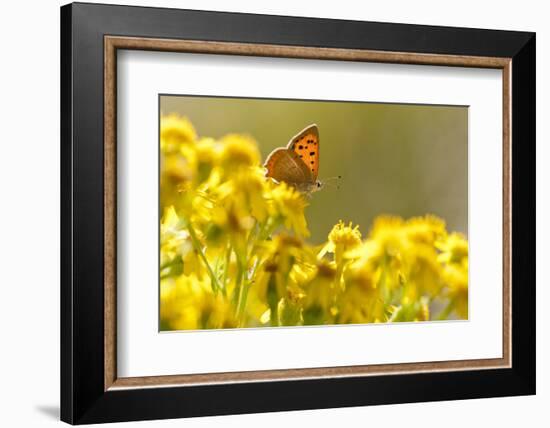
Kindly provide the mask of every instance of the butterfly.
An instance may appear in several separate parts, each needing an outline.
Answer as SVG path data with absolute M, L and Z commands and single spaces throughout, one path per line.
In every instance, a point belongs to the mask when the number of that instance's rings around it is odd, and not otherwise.
M 277 148 L 270 153 L 267 158 L 264 165 L 267 171 L 266 176 L 272 178 L 278 182 L 285 182 L 294 187 L 301 192 L 309 195 L 314 192 L 322 189 L 323 183 L 317 179 L 319 167 L 319 154 L 320 144 L 318 128 L 316 124 L 311 124 L 294 136 L 290 140 L 286 147 L 281 147 Z

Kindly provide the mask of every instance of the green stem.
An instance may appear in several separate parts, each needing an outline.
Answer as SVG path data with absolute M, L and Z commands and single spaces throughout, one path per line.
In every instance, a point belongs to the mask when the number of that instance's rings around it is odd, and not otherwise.
M 256 261 L 256 262 L 252 268 L 252 270 L 247 280 L 250 285 L 251 285 L 256 274 L 256 272 L 258 268 L 261 263 L 260 262 L 258 258 Z
M 160 271 L 160 279 L 163 279 L 173 275 L 170 269 L 175 266 L 179 264 L 183 265 L 181 258 L 182 257 L 177 257 L 167 262 L 160 266 L 159 273 Z M 165 270 L 168 270 L 168 272 L 163 274 L 162 272 Z
M 258 241 L 263 241 L 267 240 L 271 236 L 274 231 L 281 223 L 281 219 L 273 219 L 270 217 L 263 223 L 260 229 L 258 236 Z
M 227 281 L 231 257 L 232 249 L 230 242 L 228 242 L 227 245 L 227 249 L 226 253 L 224 270 L 222 280 L 222 286 L 223 284 L 222 290 L 224 297 L 227 297 Z
M 242 326 L 243 318 L 245 310 L 249 287 L 247 283 L 243 283 L 241 287 L 240 291 L 238 307 L 237 309 L 239 326 Z
M 244 250 L 244 260 L 237 255 L 238 273 L 236 289 L 237 293 L 237 302 L 236 306 L 237 310 L 237 319 L 240 326 L 243 321 L 243 317 L 246 306 L 249 288 L 251 283 L 250 281 L 253 275 L 248 275 L 248 262 L 251 258 L 255 247 L 255 239 L 263 228 L 256 224 L 253 230 L 251 230 L 247 239 L 246 246 Z M 254 268 L 252 272 L 256 272 Z
M 225 298 L 226 296 L 225 282 L 221 283 L 219 282 L 223 280 L 222 274 L 223 276 L 222 268 L 225 261 L 222 262 L 222 257 L 218 256 L 217 258 L 216 256 L 216 261 L 214 270 L 217 281 L 218 279 L 218 284 L 222 293 Z
M 236 314 L 238 325 L 240 326 L 242 320 L 241 319 L 244 308 L 243 305 L 243 300 L 244 288 L 243 284 L 244 272 L 242 264 L 238 258 L 237 263 L 237 275 L 234 296 L 234 302 L 236 310 Z
M 236 254 L 238 270 L 236 284 L 233 297 L 233 301 L 236 307 L 237 318 L 239 326 L 242 324 L 247 302 L 248 292 L 251 285 L 257 269 L 260 264 L 258 260 L 251 272 L 247 272 L 248 262 L 252 257 L 257 241 L 264 241 L 271 235 L 274 229 L 278 226 L 277 221 L 273 222 L 269 219 L 261 224 L 256 224 L 254 229 L 250 233 L 247 239 L 246 246 L 244 250 L 244 260 L 236 250 Z
M 344 267 L 344 259 L 343 257 L 344 253 L 344 249 L 338 245 L 335 248 L 334 256 L 336 265 L 336 274 L 334 279 L 334 283 L 335 291 L 337 292 L 341 291 L 342 283 L 342 278 Z
M 278 277 L 279 273 L 271 273 L 268 280 L 267 299 L 268 304 L 270 308 L 270 324 L 274 327 L 279 325 L 278 312 L 278 298 L 277 287 Z
M 446 320 L 454 308 L 454 302 L 455 301 L 451 300 L 438 316 L 437 319 L 438 320 Z
M 193 245 L 199 256 L 203 261 L 210 277 L 211 281 L 212 291 L 216 294 L 220 287 L 217 279 L 215 274 L 210 265 L 202 249 L 202 247 L 198 239 L 195 231 L 191 223 L 188 223 L 187 226 Z

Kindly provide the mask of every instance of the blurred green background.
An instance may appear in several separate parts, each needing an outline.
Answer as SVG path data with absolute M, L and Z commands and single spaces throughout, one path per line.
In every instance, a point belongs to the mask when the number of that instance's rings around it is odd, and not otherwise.
M 434 214 L 444 219 L 450 231 L 458 231 L 467 235 L 468 223 L 468 108 L 463 106 L 443 106 L 375 103 L 206 97 L 162 95 L 160 101 L 161 114 L 178 113 L 189 118 L 200 136 L 218 138 L 228 133 L 250 134 L 259 144 L 263 160 L 276 147 L 285 146 L 293 135 L 312 123 L 318 124 L 320 139 L 320 159 L 319 180 L 340 175 L 339 187 L 328 185 L 321 191 L 313 194 L 306 212 L 312 243 L 322 243 L 337 220 L 354 221 L 365 236 L 375 217 L 384 213 L 406 217 Z

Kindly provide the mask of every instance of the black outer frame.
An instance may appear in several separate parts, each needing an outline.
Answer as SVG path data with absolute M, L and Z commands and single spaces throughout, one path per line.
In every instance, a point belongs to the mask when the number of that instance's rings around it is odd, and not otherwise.
M 535 394 L 535 44 L 535 33 L 350 21 L 76 3 L 61 7 L 61 420 L 74 424 L 338 407 Z M 439 54 L 504 57 L 512 58 L 512 299 L 512 368 L 327 379 L 319 379 L 104 391 L 103 192 L 103 35 L 110 35 L 359 49 Z

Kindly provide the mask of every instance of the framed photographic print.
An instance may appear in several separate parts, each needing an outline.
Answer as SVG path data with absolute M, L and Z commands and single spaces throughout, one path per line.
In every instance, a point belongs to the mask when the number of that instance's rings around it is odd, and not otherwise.
M 61 419 L 74 424 L 535 394 L 535 37 L 534 33 L 74 3 L 61 8 L 61 190 L 62 194 L 61 373 Z

